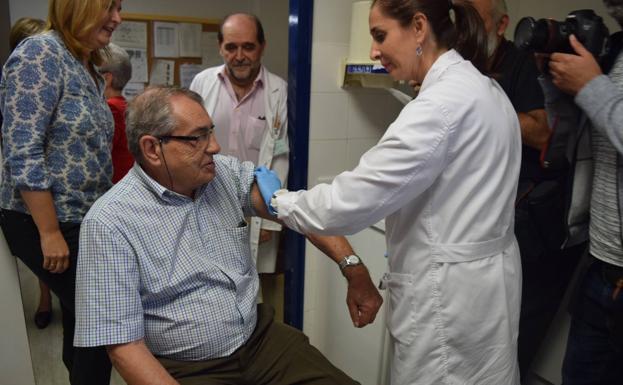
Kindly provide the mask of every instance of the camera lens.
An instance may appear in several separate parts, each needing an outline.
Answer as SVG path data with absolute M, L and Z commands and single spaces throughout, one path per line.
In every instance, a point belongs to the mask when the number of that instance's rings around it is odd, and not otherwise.
M 548 20 L 549 24 L 550 37 L 547 46 L 544 51 L 547 52 L 562 52 L 571 53 L 572 51 L 571 47 L 569 44 L 569 35 L 576 33 L 576 23 L 566 19 L 564 22 L 560 22 L 552 20 Z
M 593 10 L 578 10 L 570 13 L 564 21 L 558 21 L 551 19 L 542 19 L 536 20 L 531 17 L 524 17 L 519 21 L 515 30 L 514 39 L 515 44 L 518 48 L 543 53 L 561 52 L 574 53 L 568 38 L 573 34 L 595 57 L 599 57 L 602 52 L 605 39 L 610 35 L 600 16 L 595 14 Z
M 514 38 L 514 42 L 517 47 L 521 49 L 541 51 L 547 45 L 548 39 L 548 28 L 541 20 L 537 21 L 531 17 L 523 17 L 518 23 L 515 30 Z

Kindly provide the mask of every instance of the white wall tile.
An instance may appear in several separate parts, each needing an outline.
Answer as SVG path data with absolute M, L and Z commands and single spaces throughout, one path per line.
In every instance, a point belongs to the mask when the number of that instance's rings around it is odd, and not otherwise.
M 346 148 L 347 144 L 347 140 L 311 140 L 309 148 L 309 161 L 308 184 L 314 186 L 318 177 L 334 176 L 346 170 L 347 166 Z
M 318 282 L 317 275 L 317 260 L 324 255 L 308 241 L 306 241 L 305 262 L 305 273 L 304 296 L 304 312 L 316 309 L 317 299 L 316 295 Z
M 311 95 L 310 116 L 310 139 L 347 139 L 348 115 L 348 96 L 344 93 L 315 93 Z
M 398 115 L 402 107 L 399 103 L 395 102 L 392 96 L 385 91 L 375 92 L 363 92 L 359 90 L 352 90 L 349 94 L 348 137 L 352 138 L 377 139 L 381 137 L 387 128 Z
M 315 0 L 314 5 L 314 16 L 313 39 L 314 42 L 334 43 L 349 44 L 350 38 L 350 30 L 351 10 L 352 0 Z
M 303 330 L 304 334 L 308 336 L 310 340 L 310 343 L 316 347 L 319 347 L 315 342 L 317 339 L 317 334 L 315 328 L 315 316 L 314 318 L 315 312 L 312 310 L 306 310 L 303 314 Z
M 345 91 L 338 85 L 338 81 L 341 61 L 348 55 L 348 44 L 324 43 L 313 43 L 312 50 L 311 90 L 312 93 L 326 92 L 341 93 Z

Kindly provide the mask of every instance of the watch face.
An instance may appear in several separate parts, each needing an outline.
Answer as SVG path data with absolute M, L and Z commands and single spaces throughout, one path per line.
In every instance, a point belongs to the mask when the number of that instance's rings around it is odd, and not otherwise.
M 351 255 L 346 258 L 347 265 L 359 264 L 360 263 L 360 259 L 358 256 L 354 255 Z

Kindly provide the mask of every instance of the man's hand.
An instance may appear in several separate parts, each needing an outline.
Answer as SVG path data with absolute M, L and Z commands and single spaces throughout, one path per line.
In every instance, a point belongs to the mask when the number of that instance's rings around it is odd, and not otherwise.
M 378 311 L 383 302 L 383 300 L 374 284 L 373 284 L 368 271 L 364 264 L 360 265 L 347 267 L 344 270 L 344 274 L 348 282 L 347 298 L 346 301 L 351 318 L 355 327 L 363 327 L 373 322 Z
M 255 174 L 256 181 L 263 199 L 267 207 L 271 214 L 275 215 L 276 214 L 270 204 L 271 199 L 275 191 L 281 189 L 281 182 L 277 175 L 274 171 L 270 170 L 264 166 L 256 168 L 254 175 Z
M 572 47 L 577 55 L 572 54 L 554 53 L 550 55 L 549 68 L 553 84 L 561 90 L 571 95 L 575 95 L 590 81 L 594 78 L 602 74 L 601 68 L 592 54 L 578 41 L 574 35 L 571 35 L 569 40 Z
M 268 241 L 271 240 L 273 235 L 274 231 L 262 229 L 260 229 L 259 238 L 258 243 L 263 243 Z

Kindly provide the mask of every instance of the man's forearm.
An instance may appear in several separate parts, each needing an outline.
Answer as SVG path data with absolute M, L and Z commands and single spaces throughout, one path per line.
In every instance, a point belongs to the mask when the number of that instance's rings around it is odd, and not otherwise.
M 111 345 L 107 347 L 108 354 L 114 366 L 128 385 L 180 385 L 165 369 L 147 348 L 143 340 L 139 340 L 124 344 L 115 345 Z
M 338 263 L 345 257 L 354 253 L 352 248 L 344 236 L 323 236 L 312 234 L 306 234 L 306 237 L 321 251 L 337 263 Z
M 540 151 L 546 144 L 551 133 L 547 120 L 547 115 L 544 109 L 538 109 L 523 113 L 518 113 L 522 139 L 522 142 L 527 145 Z

